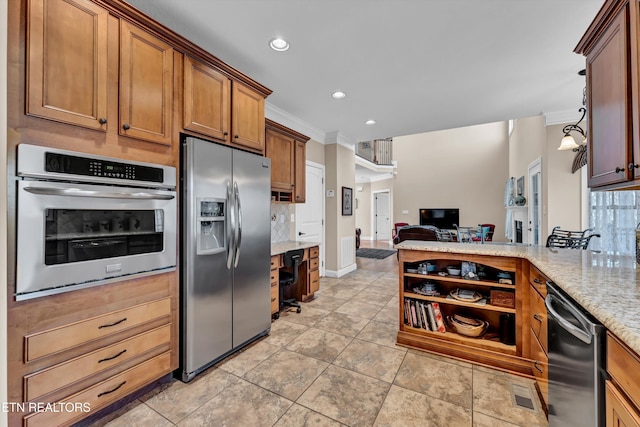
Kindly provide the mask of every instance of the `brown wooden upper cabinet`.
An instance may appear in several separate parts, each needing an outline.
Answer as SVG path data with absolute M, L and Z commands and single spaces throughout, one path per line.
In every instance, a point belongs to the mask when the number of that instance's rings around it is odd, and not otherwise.
M 231 92 L 231 83 L 230 79 L 215 69 L 185 55 L 184 60 L 184 90 L 183 123 L 184 129 L 191 130 L 227 143 L 229 143 Z
M 243 84 L 233 80 L 232 87 L 232 135 L 231 144 L 263 153 L 265 150 L 265 99 L 263 95 Z
M 272 173 L 271 178 L 272 198 L 276 201 L 287 202 L 304 203 L 306 195 L 306 143 L 310 138 L 295 131 L 270 120 L 266 120 L 266 127 L 265 131 L 266 139 L 266 157 L 271 159 Z
M 638 35 L 639 27 L 638 0 L 607 0 L 574 51 L 586 56 L 587 84 L 589 171 L 589 186 L 593 188 L 612 189 L 636 186 L 640 185 L 640 120 L 638 58 Z
M 107 116 L 107 88 L 108 12 L 89 1 L 83 0 L 54 1 L 46 0 L 33 0 L 28 2 L 27 59 L 28 64 L 26 81 L 27 87 L 26 110 L 27 114 L 93 129 L 106 131 L 109 124 Z
M 120 45 L 120 134 L 131 137 L 167 145 L 171 145 L 172 94 L 173 80 L 173 51 L 172 47 L 138 27 L 121 20 Z

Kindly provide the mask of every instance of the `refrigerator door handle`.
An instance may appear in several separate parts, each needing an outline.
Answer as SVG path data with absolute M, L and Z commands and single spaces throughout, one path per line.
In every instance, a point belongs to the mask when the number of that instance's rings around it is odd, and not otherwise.
M 234 183 L 234 190 L 236 206 L 237 221 L 236 226 L 236 235 L 235 256 L 234 267 L 237 267 L 239 262 L 240 250 L 242 235 L 242 212 L 240 199 L 238 186 L 236 181 Z
M 227 260 L 226 265 L 227 269 L 231 269 L 233 258 L 234 237 L 235 221 L 234 222 L 235 210 L 232 203 L 233 197 L 231 187 L 231 182 L 227 180 L 227 194 L 226 199 L 227 213 L 226 211 L 227 220 L 225 221 L 226 225 L 227 237 Z

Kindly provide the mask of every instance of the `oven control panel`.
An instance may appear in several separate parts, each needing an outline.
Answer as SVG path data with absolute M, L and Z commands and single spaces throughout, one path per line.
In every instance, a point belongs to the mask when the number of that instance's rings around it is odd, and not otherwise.
M 45 156 L 45 171 L 75 175 L 91 176 L 103 178 L 110 178 L 161 183 L 163 182 L 163 169 L 135 164 L 99 159 L 47 152 Z

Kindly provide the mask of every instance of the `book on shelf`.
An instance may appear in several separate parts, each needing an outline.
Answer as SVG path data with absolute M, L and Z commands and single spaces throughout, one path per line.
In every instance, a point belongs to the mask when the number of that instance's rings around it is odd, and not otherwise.
M 429 311 L 427 307 L 431 304 L 427 303 L 423 303 L 425 302 L 421 303 L 421 307 L 422 315 L 425 320 L 425 329 L 429 331 L 432 331 L 427 311 Z
M 417 312 L 416 314 L 415 302 L 414 300 L 410 300 L 411 312 L 411 317 L 412 321 L 411 323 L 414 328 L 420 327 L 418 325 Z
M 406 325 L 411 326 L 411 315 L 409 299 L 405 297 L 404 306 L 404 322 Z
M 428 314 L 430 325 L 431 332 L 432 331 L 437 332 L 437 325 L 433 308 L 432 304 L 428 304 Z
M 433 308 L 435 320 L 436 320 L 437 330 L 439 332 L 446 332 L 446 328 L 444 322 L 443 316 L 439 306 L 439 303 L 435 302 L 432 302 L 431 304 Z

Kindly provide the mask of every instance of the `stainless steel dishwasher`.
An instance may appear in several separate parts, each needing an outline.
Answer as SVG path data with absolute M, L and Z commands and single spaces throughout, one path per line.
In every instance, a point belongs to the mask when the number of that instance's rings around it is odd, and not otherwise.
M 548 281 L 545 303 L 548 314 L 548 350 L 549 364 L 548 368 L 549 390 L 549 427 L 567 426 L 605 426 L 604 397 L 605 365 L 604 336 L 605 328 L 595 319 L 554 284 Z

